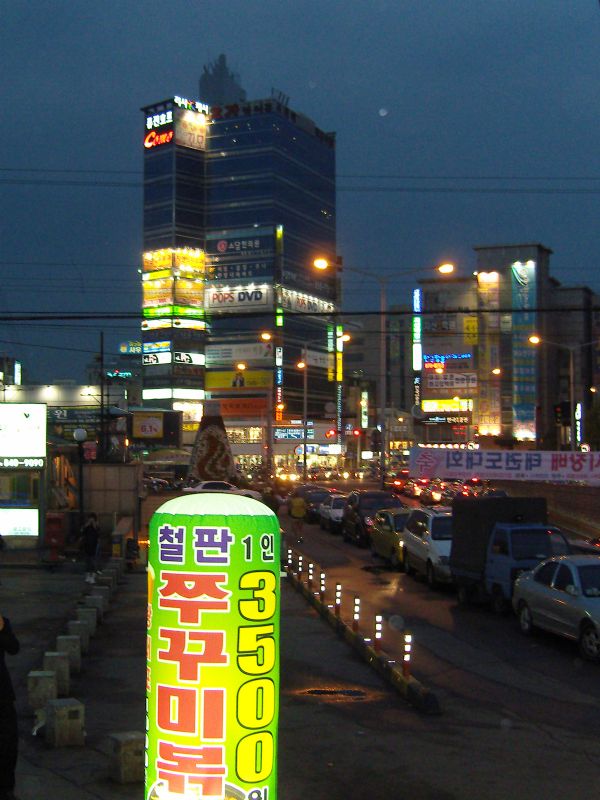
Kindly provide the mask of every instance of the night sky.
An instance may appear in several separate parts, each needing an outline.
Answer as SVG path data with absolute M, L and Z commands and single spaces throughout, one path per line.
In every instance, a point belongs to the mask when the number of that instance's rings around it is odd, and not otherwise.
M 197 98 L 202 66 L 224 52 L 251 100 L 270 95 L 272 86 L 290 96 L 290 107 L 314 119 L 321 129 L 337 132 L 338 208 L 338 248 L 347 266 L 379 272 L 420 270 L 422 275 L 441 260 L 453 260 L 465 274 L 475 267 L 474 245 L 539 242 L 552 249 L 551 273 L 564 284 L 587 284 L 600 293 L 598 232 L 600 216 L 600 8 L 597 0 L 277 0 L 173 0 L 169 2 L 122 0 L 47 2 L 17 0 L 3 5 L 0 27 L 0 71 L 3 89 L 0 172 L 0 312 L 139 312 L 138 269 L 141 249 L 143 105 L 177 94 Z M 139 337 L 138 323 L 126 322 L 2 323 L 0 352 L 22 359 L 30 382 L 84 378 L 84 368 L 99 347 L 99 326 L 105 333 L 107 355 L 116 352 L 119 341 Z M 377 287 L 347 277 L 346 308 L 377 309 Z M 406 276 L 390 285 L 390 302 L 406 302 L 410 285 Z

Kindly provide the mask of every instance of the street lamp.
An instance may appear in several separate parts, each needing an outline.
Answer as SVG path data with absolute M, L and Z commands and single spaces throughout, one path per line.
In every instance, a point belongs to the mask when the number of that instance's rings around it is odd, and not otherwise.
M 574 355 L 575 351 L 598 343 L 597 340 L 587 342 L 579 344 L 568 344 L 560 343 L 543 339 L 538 335 L 534 334 L 529 337 L 529 342 L 534 345 L 545 344 L 569 351 L 569 397 L 570 411 L 569 415 L 570 419 L 570 448 L 573 452 L 576 448 L 576 433 L 575 410 L 575 392 Z
M 385 487 L 386 457 L 386 448 L 387 444 L 386 429 L 387 381 L 387 283 L 400 275 L 414 274 L 421 271 L 414 269 L 397 271 L 393 274 L 387 275 L 382 275 L 353 267 L 349 267 L 336 264 L 336 268 L 340 271 L 344 270 L 364 276 L 376 281 L 379 285 L 380 291 L 380 363 L 379 367 L 380 407 L 380 421 L 379 426 L 381 434 L 380 469 L 381 488 Z M 331 266 L 330 262 L 324 257 L 314 258 L 313 265 L 316 269 L 325 270 Z M 454 265 L 450 263 L 445 263 L 437 267 L 437 271 L 445 275 L 451 274 L 454 270 Z
M 78 450 L 78 476 L 79 498 L 79 531 L 82 528 L 84 520 L 84 498 L 83 475 L 83 445 L 87 438 L 87 433 L 86 429 L 77 427 L 73 432 L 73 436 L 77 444 Z

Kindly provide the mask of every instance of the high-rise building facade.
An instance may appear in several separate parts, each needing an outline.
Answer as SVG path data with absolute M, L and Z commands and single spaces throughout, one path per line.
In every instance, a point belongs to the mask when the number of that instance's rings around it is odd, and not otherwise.
M 338 275 L 314 272 L 314 257 L 321 256 L 336 264 L 335 165 L 335 137 L 275 98 L 215 107 L 178 96 L 144 108 L 144 199 L 143 320 L 144 401 L 182 410 L 190 430 L 198 423 L 204 400 L 218 398 L 227 426 L 245 432 L 253 430 L 254 444 L 264 442 L 268 425 L 285 428 L 284 422 L 303 415 L 305 381 L 297 364 L 303 354 L 308 365 L 307 413 L 311 419 L 341 420 L 341 342 L 336 318 L 338 298 Z M 285 433 L 274 430 L 275 439 Z

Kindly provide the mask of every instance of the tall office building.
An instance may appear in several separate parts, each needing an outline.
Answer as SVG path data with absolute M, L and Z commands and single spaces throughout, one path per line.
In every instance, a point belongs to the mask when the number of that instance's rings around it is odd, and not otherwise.
M 304 351 L 308 352 L 308 414 L 311 420 L 326 418 L 341 423 L 342 348 L 336 319 L 339 279 L 336 273 L 335 137 L 276 98 L 212 106 L 177 96 L 145 107 L 144 162 L 143 354 L 145 402 L 183 410 L 189 430 L 197 424 L 205 399 L 218 399 L 233 440 L 238 436 L 263 453 L 270 424 L 275 423 L 274 438 L 285 441 L 286 421 L 302 416 L 305 395 L 303 373 L 296 365 Z M 322 255 L 334 266 L 331 272 L 316 274 L 312 261 Z

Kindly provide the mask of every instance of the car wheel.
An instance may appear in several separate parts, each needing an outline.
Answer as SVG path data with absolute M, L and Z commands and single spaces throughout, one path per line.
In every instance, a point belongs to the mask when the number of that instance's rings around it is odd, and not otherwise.
M 430 589 L 435 589 L 437 585 L 437 581 L 435 575 L 432 563 L 428 560 L 426 567 L 426 580 L 428 585 Z
M 524 635 L 530 635 L 533 630 L 533 625 L 531 612 L 529 607 L 526 602 L 522 601 L 519 605 L 518 612 L 518 616 L 519 628 Z
M 389 559 L 390 564 L 393 569 L 397 570 L 401 569 L 401 562 L 395 549 L 393 549 L 390 554 Z
M 319 522 L 319 526 L 321 530 L 325 530 L 325 523 L 323 517 L 320 517 Z
M 416 570 L 415 569 L 411 563 L 410 556 L 408 552 L 406 552 L 404 557 L 406 573 L 409 575 L 414 575 Z
M 600 658 L 600 635 L 594 625 L 590 623 L 585 623 L 581 629 L 579 640 L 579 647 L 581 655 L 587 660 L 592 661 L 598 661 Z
M 502 615 L 506 613 L 507 609 L 507 604 L 505 599 L 500 589 L 497 586 L 492 588 L 491 603 L 491 608 L 494 614 L 498 615 Z
M 459 584 L 457 588 L 457 599 L 459 604 L 463 606 L 469 605 L 471 597 L 468 587 L 463 584 Z

